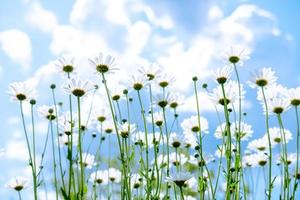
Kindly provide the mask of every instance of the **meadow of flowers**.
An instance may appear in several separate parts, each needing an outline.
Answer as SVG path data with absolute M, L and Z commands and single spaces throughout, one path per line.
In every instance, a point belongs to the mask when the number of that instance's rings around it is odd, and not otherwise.
M 38 191 L 47 188 L 55 193 L 55 199 L 74 200 L 95 199 L 202 199 L 256 199 L 258 191 L 264 191 L 258 197 L 268 199 L 297 199 L 299 175 L 299 127 L 298 108 L 300 104 L 300 88 L 287 88 L 277 83 L 277 77 L 272 68 L 264 67 L 254 72 L 249 80 L 241 80 L 239 75 L 244 70 L 242 65 L 250 58 L 248 52 L 232 49 L 225 56 L 226 65 L 214 71 L 211 78 L 215 81 L 214 86 L 204 83 L 196 77 L 189 77 L 194 90 L 195 114 L 183 118 L 178 110 L 186 101 L 172 85 L 176 78 L 164 73 L 158 65 L 153 64 L 132 72 L 133 76 L 128 78 L 124 87 L 112 87 L 110 80 L 121 66 L 116 61 L 114 57 L 100 53 L 97 57 L 89 59 L 90 64 L 98 81 L 84 80 L 77 71 L 73 58 L 59 58 L 54 66 L 61 75 L 63 85 L 54 83 L 45 88 L 52 105 L 40 105 L 36 89 L 26 82 L 17 82 L 9 84 L 9 96 L 20 107 L 20 118 L 23 125 L 24 139 L 27 145 L 29 165 L 31 170 L 32 177 L 12 177 L 7 186 L 16 192 L 16 197 L 22 198 L 22 190 L 32 190 L 34 199 L 38 199 Z M 250 87 L 257 91 L 257 100 L 261 105 L 261 113 L 255 114 L 264 116 L 264 121 L 251 125 L 247 123 L 247 113 L 243 111 L 245 102 L 245 87 Z M 198 94 L 199 89 L 206 92 L 215 109 L 215 120 L 219 125 L 214 128 L 215 132 L 209 132 L 209 122 L 199 110 L 207 105 L 200 104 L 198 99 L 205 98 Z M 48 129 L 43 140 L 36 140 L 35 125 L 37 118 L 47 121 Z M 293 130 L 286 130 L 284 112 L 290 112 L 294 114 Z M 218 142 L 213 151 L 206 151 L 208 137 L 214 137 Z M 251 126 L 258 126 L 264 134 L 262 138 L 252 139 L 254 132 Z M 296 140 L 293 153 L 287 150 L 290 140 Z M 24 115 L 24 107 L 29 105 L 31 114 L 29 118 Z M 259 190 L 256 179 L 262 180 L 264 188 Z M 276 120 L 276 126 L 270 126 L 270 117 Z M 37 152 L 36 144 L 43 145 L 42 152 Z M 45 178 L 45 170 L 50 170 L 50 180 Z M 97 98 L 100 94 L 106 102 L 99 102 Z

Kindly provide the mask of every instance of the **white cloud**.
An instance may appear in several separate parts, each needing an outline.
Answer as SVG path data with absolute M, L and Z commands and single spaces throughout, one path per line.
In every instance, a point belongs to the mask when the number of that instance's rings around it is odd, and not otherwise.
M 219 19 L 223 17 L 223 13 L 222 11 L 218 6 L 214 5 L 209 9 L 208 14 L 208 19 L 210 20 L 214 20 Z
M 0 78 L 2 76 L 3 72 L 3 68 L 0 64 Z
M 47 33 L 51 33 L 58 23 L 56 15 L 51 11 L 47 10 L 41 6 L 38 2 L 33 2 L 27 14 L 26 18 L 29 23 L 34 27 L 35 27 L 43 32 Z
M 70 22 L 73 24 L 79 24 L 84 22 L 91 13 L 92 12 L 93 12 L 96 7 L 95 5 L 95 1 L 93 0 L 76 0 L 76 1 L 73 6 L 72 9 L 70 16 Z M 101 14 L 104 12 L 100 11 Z
M 128 38 L 127 36 L 128 48 L 127 53 L 129 54 L 138 55 L 144 48 L 149 39 L 151 32 L 151 28 L 148 23 L 142 21 L 138 21 L 132 25 L 128 31 Z
M 32 56 L 32 50 L 31 41 L 29 37 L 26 33 L 16 29 L 9 29 L 11 30 L 6 30 L 2 32 L 0 32 L 0 45 L 4 53 L 12 60 L 16 63 L 20 64 L 24 69 L 26 69 L 30 67 Z
M 64 54 L 71 55 L 77 57 L 90 56 L 95 54 L 101 51 L 108 51 L 108 47 L 106 46 L 106 42 L 100 37 L 98 33 L 94 32 L 87 32 L 77 28 L 71 26 L 65 25 L 60 25 L 54 30 L 53 35 L 52 41 L 50 47 L 50 49 L 54 55 L 60 55 Z
M 128 26 L 131 24 L 129 17 L 130 16 L 126 8 L 126 5 L 127 1 L 121 0 L 112 0 L 108 1 L 105 1 L 106 7 L 105 16 L 108 21 L 121 25 Z
M 27 161 L 28 159 L 28 153 L 27 148 L 25 142 L 25 140 L 10 140 L 6 145 L 5 150 L 6 150 L 5 154 L 6 158 L 11 159 L 13 159 L 21 161 Z
M 209 97 L 206 92 L 198 92 L 199 102 L 199 108 L 201 112 L 205 112 L 209 111 L 210 112 L 215 111 L 215 108 L 213 104 L 210 100 Z M 184 104 L 178 107 L 178 111 L 185 112 L 190 112 L 195 113 L 197 112 L 196 108 L 197 108 L 196 102 L 196 98 L 195 95 L 188 96 L 190 97 L 185 98 Z

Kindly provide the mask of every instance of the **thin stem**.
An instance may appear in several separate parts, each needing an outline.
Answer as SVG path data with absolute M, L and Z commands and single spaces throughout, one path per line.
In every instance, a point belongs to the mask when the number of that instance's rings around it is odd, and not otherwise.
M 56 200 L 58 200 L 58 185 L 56 173 L 56 162 L 55 149 L 54 142 L 53 127 L 52 120 L 50 120 L 50 130 L 51 134 L 52 148 L 53 165 L 54 181 L 55 188 L 56 194 Z
M 294 106 L 295 110 L 296 119 L 297 125 L 297 137 L 296 141 L 297 145 L 296 150 L 297 155 L 296 162 L 296 171 L 294 177 L 295 175 L 293 190 L 293 194 L 292 199 L 294 200 L 295 198 L 295 196 L 297 188 L 299 169 L 299 142 L 300 144 L 299 140 L 300 132 L 299 119 L 298 110 L 298 106 Z
M 23 200 L 22 199 L 20 191 L 16 192 L 18 193 L 19 200 Z
M 221 84 L 222 91 L 223 95 L 224 103 L 224 111 L 226 123 L 227 142 L 226 154 L 227 162 L 227 178 L 226 195 L 226 199 L 230 199 L 230 192 L 231 174 L 231 169 L 230 171 L 231 165 L 231 160 L 232 154 L 231 145 L 231 138 L 230 121 L 229 117 L 228 104 L 227 99 L 225 91 L 224 84 Z
M 27 146 L 28 152 L 29 154 L 30 164 L 32 171 L 33 180 L 37 180 L 36 179 L 36 174 L 35 170 L 33 166 L 33 161 L 31 151 L 30 144 L 26 128 L 24 114 L 23 109 L 23 105 L 21 100 L 20 102 L 20 107 L 22 122 L 23 128 L 25 135 Z M 36 181 L 34 181 L 34 187 L 33 185 L 34 193 L 34 199 L 37 200 L 37 186 Z
M 58 113 L 56 101 L 54 90 L 53 88 L 52 91 L 52 96 L 54 105 L 56 122 L 56 127 L 57 133 L 56 135 L 57 139 L 57 143 L 58 147 L 60 146 L 59 132 L 58 121 L 58 117 L 59 119 Z M 63 174 L 62 163 L 61 152 L 60 148 L 58 148 L 59 166 L 60 172 L 62 183 L 64 190 L 65 190 L 64 173 Z
M 266 128 L 268 140 L 269 152 L 269 171 L 268 182 L 269 186 L 268 191 L 268 200 L 271 200 L 272 193 L 271 195 L 273 185 L 272 180 L 272 148 L 270 135 L 269 130 L 269 118 L 268 114 L 269 114 L 267 102 L 265 94 L 264 87 L 261 87 L 262 93 L 263 94 L 264 104 L 266 112 L 266 119 L 265 117 Z
M 77 97 L 78 115 L 78 147 L 79 153 L 80 171 L 80 191 L 81 199 L 83 199 L 84 193 L 84 171 L 82 149 L 82 143 L 83 143 L 82 139 L 81 122 L 81 116 L 80 101 L 80 97 Z

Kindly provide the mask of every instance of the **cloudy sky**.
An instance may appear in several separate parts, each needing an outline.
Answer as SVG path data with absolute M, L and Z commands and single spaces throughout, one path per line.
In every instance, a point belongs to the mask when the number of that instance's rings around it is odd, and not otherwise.
M 1 2 L 0 13 L 0 96 L 1 102 L 0 127 L 2 138 L 0 142 L 0 148 L 6 149 L 6 154 L 0 163 L 0 170 L 7 173 L 0 175 L 0 196 L 11 200 L 17 196 L 8 190 L 4 186 L 8 178 L 12 176 L 27 173 L 25 145 L 19 117 L 18 106 L 10 101 L 6 92 L 8 84 L 15 81 L 23 81 L 28 79 L 42 90 L 39 96 L 40 102 L 48 103 L 45 94 L 49 92 L 47 87 L 58 77 L 54 72 L 53 61 L 63 55 L 74 56 L 80 72 L 84 75 L 91 70 L 86 59 L 96 55 L 100 52 L 105 52 L 117 57 L 121 75 L 113 77 L 118 80 L 128 77 L 139 67 L 155 61 L 167 72 L 176 77 L 175 88 L 186 93 L 186 101 L 192 101 L 191 77 L 197 75 L 202 82 L 212 83 L 209 77 L 211 70 L 224 65 L 222 55 L 231 46 L 238 46 L 247 48 L 251 50 L 251 60 L 247 61 L 241 71 L 243 81 L 248 79 L 251 71 L 264 66 L 269 66 L 275 69 L 279 77 L 279 82 L 291 88 L 300 84 L 300 64 L 299 55 L 300 51 L 299 42 L 300 28 L 295 25 L 300 17 L 298 10 L 300 2 L 280 0 L 276 1 L 264 0 L 249 1 L 245 0 L 238 1 L 228 0 L 217 1 L 177 0 L 145 0 L 141 1 L 129 0 L 114 0 L 104 1 L 100 0 L 54 1 L 17 0 Z M 247 88 L 247 94 L 250 100 L 245 109 L 257 111 L 261 113 L 259 104 L 255 100 L 255 92 Z M 205 106 L 202 111 L 209 117 L 211 116 L 211 106 Z M 249 122 L 255 123 L 263 119 L 249 115 Z M 181 110 L 192 111 L 190 102 Z M 45 125 L 40 122 L 40 130 L 45 130 Z M 257 126 L 257 136 L 262 135 Z

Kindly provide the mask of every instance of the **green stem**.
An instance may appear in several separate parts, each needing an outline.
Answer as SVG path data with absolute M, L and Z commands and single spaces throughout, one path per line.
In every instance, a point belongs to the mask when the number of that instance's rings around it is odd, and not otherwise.
M 226 123 L 227 142 L 226 150 L 227 166 L 227 178 L 226 195 L 226 199 L 230 199 L 230 192 L 231 176 L 231 159 L 232 155 L 231 145 L 232 147 L 231 138 L 230 121 L 229 117 L 228 104 L 226 95 L 225 91 L 224 84 L 221 84 L 222 91 L 223 95 L 224 103 L 224 111 Z
M 267 102 L 266 98 L 265 93 L 264 87 L 261 87 L 262 92 L 263 96 L 264 104 L 266 112 L 266 116 L 265 120 L 267 133 L 268 140 L 269 152 L 269 169 L 268 182 L 269 186 L 268 191 L 268 200 L 271 200 L 272 193 L 271 195 L 273 185 L 272 180 L 272 148 L 270 135 L 269 130 L 269 114 Z
M 31 151 L 30 144 L 26 128 L 24 114 L 23 109 L 23 105 L 21 100 L 20 102 L 20 106 L 21 116 L 22 120 L 23 128 L 25 135 L 27 146 L 28 151 L 29 155 L 31 169 L 32 169 L 33 182 L 34 186 L 33 184 L 34 194 L 34 199 L 37 200 L 37 189 L 36 176 L 36 172 L 33 166 L 33 161 Z
M 56 100 L 55 96 L 54 89 L 52 89 L 52 95 L 54 106 L 56 118 L 56 124 L 57 136 L 56 134 L 57 140 L 57 146 L 59 147 L 60 145 L 59 133 L 59 129 L 58 124 L 59 124 L 58 120 L 59 116 L 58 114 Z M 61 152 L 60 148 L 58 148 L 59 165 L 60 172 L 63 188 L 65 191 L 65 186 L 64 175 L 62 165 Z
M 83 199 L 84 193 L 84 171 L 83 160 L 82 143 L 83 143 L 82 139 L 81 122 L 81 116 L 80 101 L 80 97 L 77 97 L 78 115 L 78 147 L 79 153 L 80 171 L 80 181 L 79 188 L 81 199 Z
M 296 119 L 297 127 L 297 137 L 296 141 L 297 145 L 296 150 L 297 155 L 296 164 L 296 169 L 294 183 L 293 190 L 293 194 L 292 198 L 293 200 L 295 199 L 295 195 L 296 193 L 298 180 L 299 168 L 299 142 L 300 144 L 299 140 L 300 132 L 299 119 L 298 110 L 298 106 L 294 106 L 295 110 Z
M 56 194 L 56 200 L 58 200 L 58 185 L 56 173 L 56 162 L 55 149 L 54 142 L 53 127 L 52 120 L 50 120 L 50 130 L 51 134 L 52 148 L 53 165 L 54 181 L 55 188 Z

